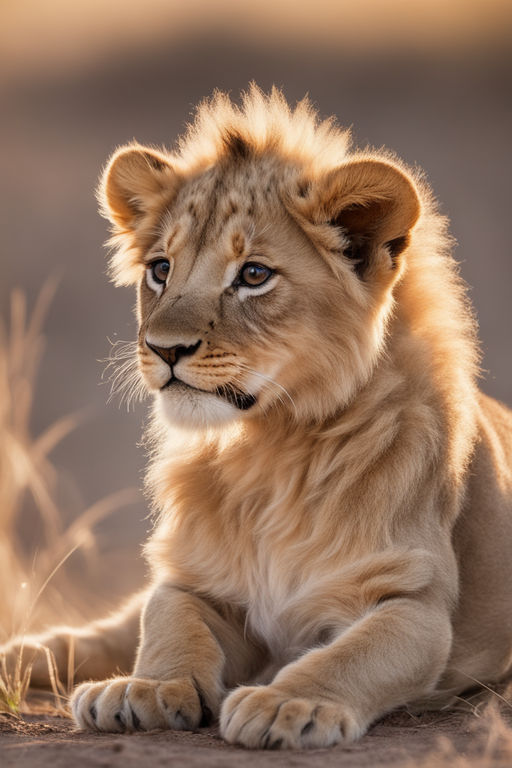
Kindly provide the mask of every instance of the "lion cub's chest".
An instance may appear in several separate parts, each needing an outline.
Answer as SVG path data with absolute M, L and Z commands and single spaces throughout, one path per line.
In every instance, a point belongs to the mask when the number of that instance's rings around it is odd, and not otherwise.
M 286 660 L 319 641 L 325 633 L 328 619 L 324 619 L 322 606 L 330 604 L 333 576 L 342 566 L 343 556 L 341 550 L 335 559 L 298 530 L 278 531 L 269 526 L 267 532 L 258 526 L 240 525 L 236 530 L 218 525 L 215 530 L 209 530 L 198 524 L 194 532 L 183 538 L 180 556 L 181 563 L 186 552 L 187 579 L 195 589 L 222 603 L 226 603 L 246 610 L 246 627 L 271 649 L 273 656 Z M 337 608 L 337 625 L 343 624 L 343 616 Z
M 283 659 L 292 658 L 300 651 L 317 642 L 323 625 L 315 598 L 319 593 L 324 575 L 320 563 L 307 562 L 307 552 L 299 552 L 293 557 L 282 547 L 274 542 L 262 540 L 252 543 L 251 553 L 239 562 L 240 568 L 237 581 L 232 582 L 226 596 L 228 600 L 242 605 L 246 609 L 246 626 L 272 650 L 272 655 Z
M 345 551 L 345 542 L 350 540 L 350 515 L 345 513 L 343 498 L 337 493 L 336 520 L 332 517 L 332 503 L 327 510 L 322 507 L 330 498 L 317 494 L 313 506 L 307 506 L 311 488 L 306 487 L 308 474 L 305 468 L 292 465 L 293 451 L 285 449 L 276 465 L 252 467 L 254 474 L 243 470 L 251 465 L 251 456 L 242 451 L 234 472 L 218 474 L 219 467 L 202 464 L 200 474 L 193 465 L 187 467 L 179 499 L 167 529 L 155 536 L 163 542 L 167 563 L 174 577 L 194 591 L 245 611 L 247 628 L 278 654 L 292 648 L 302 649 L 313 646 L 333 623 L 339 628 L 353 622 L 353 611 L 349 618 L 340 604 L 340 586 L 345 568 L 363 553 L 358 550 Z M 208 494 L 193 491 L 199 484 L 198 478 L 208 477 Z

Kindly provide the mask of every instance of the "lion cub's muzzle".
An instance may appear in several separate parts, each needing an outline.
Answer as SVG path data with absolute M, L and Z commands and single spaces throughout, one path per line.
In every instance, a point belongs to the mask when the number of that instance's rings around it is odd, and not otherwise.
M 228 386 L 223 386 L 216 388 L 213 392 L 200 389 L 184 382 L 174 375 L 174 367 L 180 359 L 186 356 L 192 356 L 199 348 L 201 344 L 201 339 L 191 345 L 184 345 L 180 344 L 170 347 L 161 347 L 151 343 L 146 339 L 145 344 L 150 349 L 168 365 L 170 369 L 170 378 L 161 389 L 167 389 L 175 384 L 184 385 L 193 389 L 211 394 L 215 394 L 225 400 L 238 409 L 244 411 L 252 407 L 256 402 L 256 397 L 248 393 L 241 391 L 238 387 Z

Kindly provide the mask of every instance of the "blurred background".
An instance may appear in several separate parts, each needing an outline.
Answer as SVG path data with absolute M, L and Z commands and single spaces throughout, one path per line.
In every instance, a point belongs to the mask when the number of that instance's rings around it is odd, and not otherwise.
M 410 163 L 424 168 L 446 214 L 451 218 L 462 274 L 471 287 L 485 352 L 483 390 L 512 405 L 512 361 L 509 342 L 512 325 L 510 233 L 512 6 L 509 0 L 265 0 L 252 4 L 233 0 L 108 0 L 0 0 L 0 179 L 0 301 L 3 320 L 0 407 L 4 443 L 0 450 L 0 545 L 1 575 L 0 637 L 25 625 L 40 626 L 46 621 L 75 621 L 108 607 L 143 582 L 144 568 L 139 547 L 149 527 L 146 505 L 140 492 L 144 455 L 139 443 L 146 407 L 138 406 L 129 413 L 107 402 L 109 387 L 100 379 L 111 341 L 134 339 L 133 296 L 128 289 L 113 289 L 105 275 L 106 224 L 97 214 L 94 190 L 102 164 L 116 146 L 130 140 L 171 146 L 190 118 L 195 104 L 218 87 L 237 97 L 253 78 L 264 90 L 278 84 L 292 103 L 308 93 L 324 118 L 334 113 L 343 125 L 352 127 L 356 145 L 386 145 Z M 26 325 L 42 289 L 49 313 Z M 49 299 L 48 277 L 58 280 L 55 296 Z M 57 571 L 41 596 L 37 594 L 55 567 Z M 37 605 L 26 622 L 23 617 L 34 601 Z M 69 423 L 61 418 L 79 412 Z

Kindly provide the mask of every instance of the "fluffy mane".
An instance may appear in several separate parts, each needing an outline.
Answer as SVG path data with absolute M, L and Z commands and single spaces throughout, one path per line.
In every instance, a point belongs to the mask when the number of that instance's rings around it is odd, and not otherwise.
M 351 143 L 350 130 L 341 130 L 333 117 L 322 121 L 307 96 L 300 100 L 292 110 L 283 95 L 275 86 L 268 95 L 253 83 L 242 95 L 242 102 L 240 107 L 231 101 L 228 94 L 216 90 L 212 97 L 203 101 L 197 108 L 194 120 L 178 143 L 176 157 L 177 162 L 188 170 L 195 167 L 212 164 L 226 152 L 251 150 L 258 154 L 272 152 L 301 163 L 308 171 L 321 172 L 343 162 Z

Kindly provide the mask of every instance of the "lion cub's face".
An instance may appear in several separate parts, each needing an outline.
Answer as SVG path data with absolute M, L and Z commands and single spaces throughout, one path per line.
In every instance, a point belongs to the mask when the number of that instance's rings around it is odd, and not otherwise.
M 106 172 L 105 195 L 110 217 L 129 241 L 130 275 L 139 281 L 139 367 L 147 388 L 155 394 L 165 417 L 173 423 L 196 426 L 261 415 L 277 409 L 298 420 L 324 418 L 343 406 L 369 374 L 380 349 L 390 302 L 390 288 L 398 273 L 397 259 L 407 236 L 408 225 L 384 227 L 381 220 L 390 214 L 382 202 L 339 208 L 340 184 L 349 190 L 355 185 L 354 170 L 316 183 L 305 180 L 302 170 L 271 155 L 236 154 L 190 176 L 176 171 L 164 157 L 144 149 L 128 149 L 117 153 Z M 377 176 L 391 173 L 404 179 L 396 168 L 379 163 Z M 377 226 L 372 220 L 372 211 L 380 219 Z
M 276 403 L 293 410 L 300 378 L 317 375 L 315 359 L 324 337 L 322 326 L 329 321 L 329 270 L 296 224 L 289 217 L 270 178 L 264 176 L 256 164 L 241 171 L 214 169 L 183 187 L 168 212 L 161 236 L 144 256 L 146 267 L 140 281 L 140 317 L 139 350 L 141 372 L 149 389 L 156 393 L 168 419 L 186 423 L 206 423 L 227 420 L 267 409 Z

